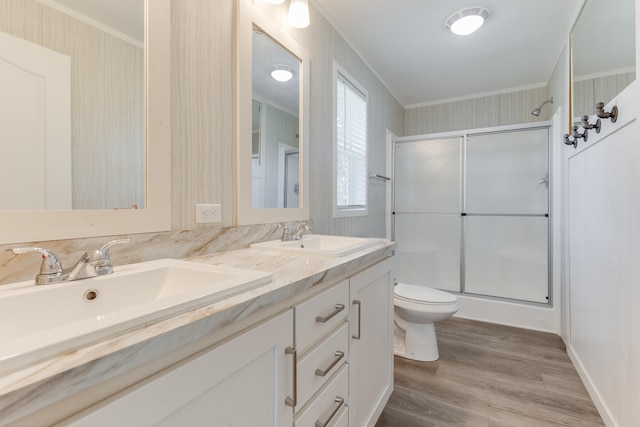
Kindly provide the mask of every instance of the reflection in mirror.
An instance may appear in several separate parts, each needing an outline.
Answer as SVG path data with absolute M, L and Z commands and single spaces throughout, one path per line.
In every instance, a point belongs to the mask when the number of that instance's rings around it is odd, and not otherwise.
M 587 0 L 571 33 L 572 71 L 573 107 L 572 113 L 574 121 L 584 115 L 593 116 L 597 102 L 608 103 L 636 79 L 635 60 L 635 0 L 613 0 L 609 1 Z
M 48 210 L 146 208 L 145 180 L 146 172 L 144 50 L 144 0 L 3 0 L 0 5 L 0 88 L 3 94 L 0 111 L 0 179 L 11 184 L 0 187 L 0 210 Z
M 0 244 L 7 244 L 167 231 L 171 228 L 170 136 L 171 132 L 170 98 L 171 0 L 100 0 L 102 5 L 110 6 L 120 3 L 130 6 L 143 4 L 144 10 L 144 65 L 142 110 L 126 109 L 117 111 L 106 107 L 116 103 L 117 94 L 133 97 L 138 96 L 114 85 L 120 84 L 113 79 L 99 87 L 82 87 L 98 102 L 83 106 L 84 111 L 75 111 L 76 96 L 85 95 L 71 90 L 70 100 L 71 122 L 68 126 L 72 135 L 79 129 L 95 129 L 97 133 L 84 132 L 77 142 L 83 148 L 88 141 L 95 151 L 78 158 L 90 174 L 81 177 L 91 192 L 98 194 L 114 188 L 122 192 L 127 178 L 118 168 L 104 162 L 112 153 L 123 159 L 132 155 L 126 150 L 132 147 L 118 145 L 121 138 L 128 138 L 124 132 L 112 126 L 127 128 L 128 115 L 145 118 L 142 131 L 143 139 L 149 141 L 143 153 L 144 170 L 135 173 L 146 178 L 142 184 L 144 209 L 114 209 L 129 206 L 130 200 L 116 206 L 109 204 L 106 209 L 44 210 L 0 210 L 0 235 Z M 104 52 L 122 51 L 123 46 L 118 40 L 128 39 L 130 45 L 136 45 L 132 37 L 108 35 L 101 24 L 80 22 L 73 11 L 63 12 L 47 7 L 61 2 L 50 0 L 1 0 L 0 5 L 0 31 L 7 33 L 12 31 L 33 43 L 50 37 L 53 44 L 67 49 L 84 48 L 96 34 L 96 28 L 101 31 L 98 46 Z M 35 162 L 11 178 L 9 186 L 31 174 L 41 173 L 42 169 L 34 166 Z M 81 68 L 85 66 L 94 73 L 107 76 L 99 66 L 85 63 Z M 61 0 L 67 4 L 90 5 L 95 0 Z M 18 10 L 20 16 L 31 16 L 25 20 L 3 18 Z M 109 133 L 116 133 L 103 145 L 91 145 Z M 62 34 L 51 29 L 57 22 L 69 32 Z M 74 58 L 69 61 L 71 72 L 70 86 L 74 84 Z M 37 149 L 37 153 L 49 155 L 55 151 Z M 132 70 L 137 60 L 130 58 L 128 71 Z M 93 58 L 99 62 L 109 57 L 97 55 Z M 90 170 L 104 165 L 106 171 Z M 78 74 L 82 80 L 90 78 L 85 74 Z M 70 56 L 70 51 L 62 51 L 64 55 Z M 34 10 L 38 11 L 35 15 L 27 13 Z M 0 160 L 6 155 L 3 150 Z M 125 20 L 120 16 L 117 21 Z
M 291 36 L 290 28 L 261 10 L 262 3 L 251 0 L 237 0 L 238 10 L 236 65 L 238 83 L 236 87 L 237 138 L 237 201 L 236 212 L 238 225 L 263 224 L 279 222 L 302 221 L 309 219 L 309 145 L 309 101 L 310 85 L 308 52 Z M 292 77 L 288 82 L 276 82 L 271 75 L 273 69 Z M 287 68 L 288 73 L 283 73 L 281 68 Z
M 298 208 L 300 174 L 299 153 L 300 59 L 292 54 L 258 27 L 254 26 L 252 40 L 252 201 L 252 208 Z M 284 78 L 273 73 L 274 71 L 284 73 Z

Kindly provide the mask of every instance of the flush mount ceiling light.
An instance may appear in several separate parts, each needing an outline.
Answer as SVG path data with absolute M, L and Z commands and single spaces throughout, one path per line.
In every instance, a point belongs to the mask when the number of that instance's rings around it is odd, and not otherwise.
M 468 35 L 474 32 L 482 26 L 484 22 L 489 16 L 489 10 L 482 7 L 471 7 L 469 8 L 463 9 L 456 12 L 449 17 L 446 22 L 446 27 L 455 34 L 462 35 Z
M 308 0 L 291 0 L 288 17 L 289 26 L 290 25 L 295 28 L 305 28 L 309 26 L 310 22 Z
M 272 77 L 276 80 L 280 82 L 286 82 L 292 79 L 293 75 L 293 70 L 291 67 L 284 65 L 276 65 L 269 67 L 268 71 Z

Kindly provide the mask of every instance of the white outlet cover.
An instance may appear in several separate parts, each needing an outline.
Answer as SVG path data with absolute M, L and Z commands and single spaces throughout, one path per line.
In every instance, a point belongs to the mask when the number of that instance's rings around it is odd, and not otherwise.
M 210 223 L 221 222 L 221 204 L 196 204 L 196 223 Z

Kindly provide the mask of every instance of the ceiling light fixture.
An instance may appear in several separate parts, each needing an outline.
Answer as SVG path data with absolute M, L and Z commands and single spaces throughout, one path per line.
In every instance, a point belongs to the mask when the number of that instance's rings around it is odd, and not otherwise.
M 455 34 L 462 35 L 468 35 L 474 32 L 482 26 L 484 22 L 489 16 L 489 10 L 482 7 L 472 7 L 457 11 L 448 18 L 446 22 L 446 27 Z
M 270 67 L 269 67 L 268 71 L 272 77 L 279 82 L 287 82 L 293 78 L 293 69 L 286 65 L 275 65 Z
M 310 22 L 308 0 L 291 0 L 288 17 L 289 26 L 290 25 L 295 28 L 305 28 L 309 26 Z

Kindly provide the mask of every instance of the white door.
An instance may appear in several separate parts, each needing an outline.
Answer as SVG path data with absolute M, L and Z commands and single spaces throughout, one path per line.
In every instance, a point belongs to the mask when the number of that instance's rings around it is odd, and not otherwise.
M 71 209 L 71 148 L 70 125 L 70 60 L 67 56 L 0 31 L 0 130 L 0 182 L 9 183 L 0 187 L 0 210 Z

